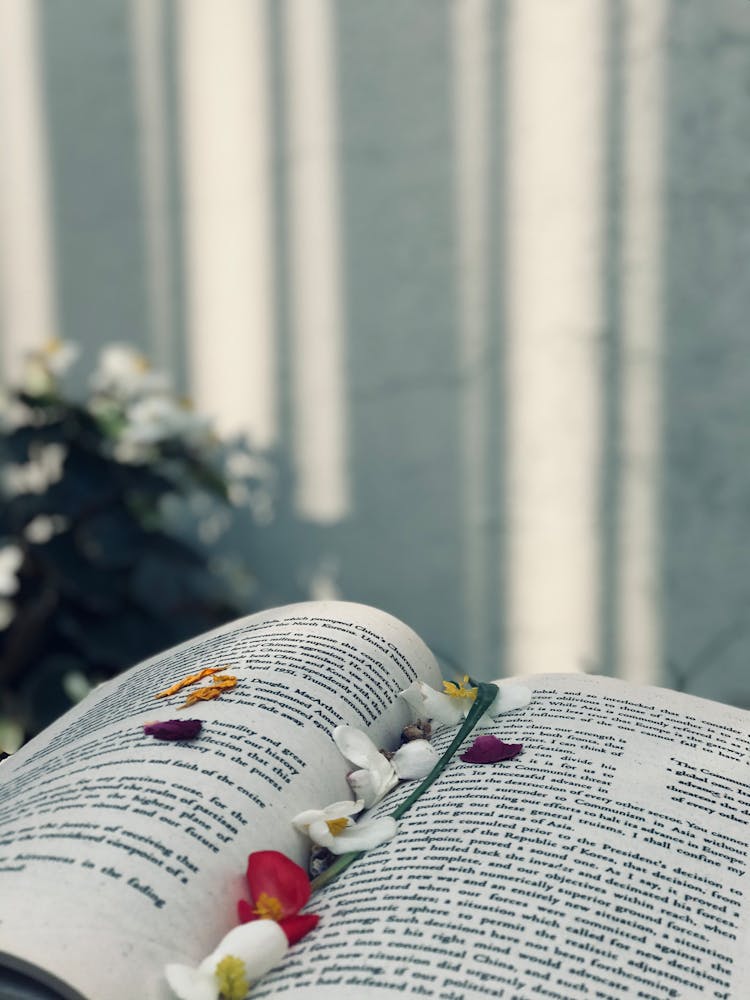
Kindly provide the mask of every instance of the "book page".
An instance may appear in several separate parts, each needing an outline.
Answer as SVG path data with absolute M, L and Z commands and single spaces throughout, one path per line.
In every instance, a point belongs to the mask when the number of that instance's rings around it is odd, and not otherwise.
M 399 993 L 438 1000 L 621 998 L 737 998 L 748 995 L 748 861 L 750 818 L 750 714 L 691 697 L 600 678 L 551 675 L 529 679 L 535 695 L 528 709 L 497 718 L 489 731 L 510 743 L 523 742 L 523 754 L 505 763 L 478 766 L 456 760 L 401 820 L 397 838 L 365 856 L 314 898 L 309 908 L 321 914 L 321 924 L 253 992 L 253 1000 L 276 997 L 291 988 L 296 998 L 381 998 Z M 377 809 L 389 813 L 410 789 L 405 784 Z M 447 746 L 454 731 L 443 731 L 435 743 Z
M 304 864 L 308 843 L 289 824 L 295 813 L 352 797 L 345 779 L 347 767 L 331 739 L 332 728 L 343 723 L 369 729 L 378 745 L 394 745 L 409 712 L 397 693 L 418 676 L 439 684 L 438 664 L 416 635 L 390 616 L 358 605 L 326 602 L 298 605 L 246 618 L 168 651 L 106 684 L 0 767 L 0 962 L 26 971 L 38 965 L 90 1000 L 128 1000 L 160 996 L 162 968 L 169 961 L 199 962 L 236 922 L 236 900 L 247 896 L 244 878 L 248 852 L 273 848 Z M 239 682 L 217 700 L 180 709 L 190 688 L 158 701 L 153 695 L 201 668 L 223 665 Z M 202 734 L 192 742 L 163 742 L 143 734 L 145 721 L 195 717 L 204 721 Z

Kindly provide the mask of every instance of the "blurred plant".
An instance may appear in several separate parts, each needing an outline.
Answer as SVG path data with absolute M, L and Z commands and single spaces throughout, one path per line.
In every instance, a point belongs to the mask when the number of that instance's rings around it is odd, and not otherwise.
M 231 522 L 231 504 L 248 506 L 256 520 L 268 513 L 268 466 L 240 440 L 223 444 L 212 432 L 208 422 L 175 396 L 165 378 L 131 347 L 111 344 L 102 351 L 86 398 L 79 402 L 63 389 L 64 378 L 78 352 L 73 345 L 53 340 L 29 357 L 22 387 L 7 393 L 0 433 L 2 468 L 0 516 L 0 733 L 7 743 L 36 733 L 97 684 L 147 656 L 246 611 L 253 579 L 237 561 L 212 559 L 210 547 Z

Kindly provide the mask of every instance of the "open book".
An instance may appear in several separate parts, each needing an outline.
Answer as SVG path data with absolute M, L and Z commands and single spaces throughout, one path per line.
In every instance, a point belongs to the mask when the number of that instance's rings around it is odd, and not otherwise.
M 309 907 L 321 921 L 252 992 L 253 1000 L 290 994 L 301 1000 L 406 996 L 444 1000 L 565 998 L 742 998 L 750 996 L 747 863 L 750 823 L 750 713 L 675 693 L 588 676 L 550 674 L 529 679 L 535 695 L 527 708 L 497 718 L 489 732 L 525 747 L 520 757 L 495 765 L 466 764 L 457 759 L 402 819 L 397 837 L 367 854 L 314 896 Z M 330 738 L 335 726 L 365 728 L 378 746 L 394 748 L 411 713 L 398 692 L 418 678 L 439 689 L 441 672 L 426 646 L 407 627 L 381 612 L 349 603 L 300 604 L 243 619 L 162 654 L 107 683 L 0 767 L 0 997 L 58 997 L 92 1000 L 166 1000 L 165 963 L 198 964 L 236 922 L 236 901 L 247 894 L 244 873 L 249 852 L 274 848 L 305 866 L 309 844 L 289 823 L 296 813 L 350 797 L 344 761 Z M 176 711 L 185 693 L 157 701 L 153 695 L 193 671 L 227 664 L 239 682 L 218 699 Z M 144 735 L 143 723 L 183 715 L 204 720 L 200 738 L 186 743 L 160 742 Z M 412 788 L 404 782 L 373 811 L 389 814 Z M 439 751 L 454 735 L 448 728 L 433 737 Z

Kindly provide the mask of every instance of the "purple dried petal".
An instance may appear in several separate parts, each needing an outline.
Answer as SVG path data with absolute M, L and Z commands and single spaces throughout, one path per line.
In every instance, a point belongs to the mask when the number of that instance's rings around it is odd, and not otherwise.
M 179 719 L 145 724 L 143 728 L 146 735 L 150 735 L 161 740 L 190 740 L 198 736 L 202 727 L 202 721 L 195 719 Z
M 471 746 L 465 753 L 460 755 L 460 759 L 465 762 L 482 764 L 499 762 L 511 759 L 521 753 L 523 744 L 509 744 L 492 735 L 483 735 L 476 738 Z

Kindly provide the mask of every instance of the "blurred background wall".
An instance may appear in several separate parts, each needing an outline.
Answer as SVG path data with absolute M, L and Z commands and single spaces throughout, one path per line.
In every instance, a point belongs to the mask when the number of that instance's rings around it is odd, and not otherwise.
M 750 705 L 750 280 L 750 4 L 745 0 L 256 0 L 3 0 L 0 4 L 0 357 L 4 382 L 13 383 L 26 350 L 54 334 L 83 347 L 80 378 L 97 346 L 119 340 L 137 345 L 226 433 L 241 431 L 278 462 L 280 487 L 274 520 L 261 529 L 240 526 L 224 544 L 244 552 L 261 580 L 260 604 L 336 595 L 385 607 L 412 625 L 443 658 L 485 678 L 530 671 L 591 669 Z

